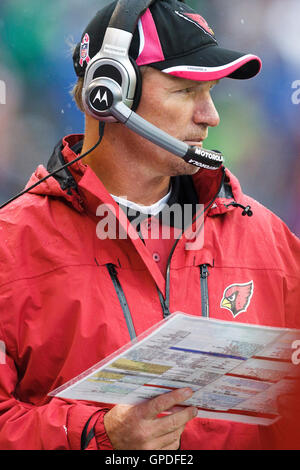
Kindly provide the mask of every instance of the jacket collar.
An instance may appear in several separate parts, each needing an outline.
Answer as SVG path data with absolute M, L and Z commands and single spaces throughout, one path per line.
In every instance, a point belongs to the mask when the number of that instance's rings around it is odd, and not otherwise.
M 30 191 L 35 194 L 54 196 L 66 200 L 77 212 L 85 212 L 97 222 L 97 208 L 105 203 L 110 208 L 114 209 L 115 214 L 119 214 L 119 207 L 91 168 L 80 161 L 61 171 Z M 237 180 L 229 171 L 222 168 L 214 171 L 206 170 L 200 170 L 193 178 L 195 189 L 199 198 L 199 202 L 207 206 L 206 216 L 211 216 L 222 214 L 235 208 L 231 206 L 227 207 L 229 203 L 242 197 L 241 189 Z M 63 163 L 73 161 L 77 156 L 74 149 L 80 152 L 79 142 L 83 139 L 83 135 L 71 135 L 66 137 L 56 145 L 53 153 L 47 165 L 47 169 L 40 165 L 32 176 L 27 187 L 41 179 L 55 169 L 59 169 Z M 130 233 L 133 228 L 122 216 L 118 222 L 132 240 L 137 251 L 143 260 L 161 292 L 165 291 L 165 280 L 160 270 L 140 238 Z M 221 182 L 224 183 L 221 188 Z
M 85 210 L 95 215 L 99 204 L 104 203 L 115 205 L 116 204 L 102 183 L 92 170 L 92 169 L 80 161 L 67 168 L 59 172 L 54 176 L 32 190 L 31 192 L 37 194 L 45 194 L 63 198 L 72 203 L 73 208 L 81 212 Z M 214 197 L 215 200 L 207 212 L 209 216 L 219 215 L 234 209 L 230 203 L 235 202 L 243 203 L 243 194 L 239 183 L 237 179 L 229 170 L 223 167 L 218 170 L 210 170 L 200 169 L 193 177 L 194 184 L 198 197 L 199 203 L 207 205 Z M 60 167 L 65 163 L 71 161 L 77 157 L 81 149 L 84 134 L 73 134 L 65 137 L 56 145 L 47 165 L 47 171 L 41 164 L 32 176 L 27 187 L 36 182 L 48 173 L 50 173 Z M 223 183 L 220 190 L 220 186 L 223 177 Z

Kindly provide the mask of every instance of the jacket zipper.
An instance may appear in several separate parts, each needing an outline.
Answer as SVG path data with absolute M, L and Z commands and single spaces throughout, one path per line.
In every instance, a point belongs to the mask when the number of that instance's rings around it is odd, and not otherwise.
M 201 304 L 202 316 L 208 318 L 209 316 L 209 303 L 208 288 L 208 284 L 207 280 L 209 275 L 208 266 L 204 264 L 200 266 L 200 274 L 201 294 Z
M 131 340 L 135 339 L 136 338 L 136 334 L 133 323 L 132 318 L 130 311 L 125 294 L 118 278 L 117 272 L 115 266 L 110 263 L 106 265 L 106 266 L 113 283 L 115 289 L 120 303 L 121 305 L 124 316 L 127 326 Z
M 176 240 L 172 248 L 168 258 L 166 274 L 166 290 L 165 294 L 164 305 L 165 309 L 169 311 L 170 303 L 170 266 L 172 257 L 176 247 L 180 239 L 184 232 L 182 232 L 180 237 Z M 202 291 L 204 290 L 204 295 L 201 296 L 203 300 L 202 301 L 202 315 L 208 317 L 209 315 L 208 299 L 207 278 L 209 274 L 206 264 L 202 266 L 206 266 L 206 271 L 205 268 L 203 274 L 201 272 L 201 287 Z M 225 178 L 225 168 L 223 168 L 223 172 L 221 182 L 219 187 L 214 197 L 205 208 L 200 215 L 203 215 L 212 205 L 217 198 L 218 194 L 219 194 L 224 182 Z M 202 280 L 202 276 L 205 276 Z M 201 271 L 201 266 L 200 268 L 200 273 Z M 202 287 L 203 283 L 203 289 Z M 196 220 L 198 215 L 195 220 Z

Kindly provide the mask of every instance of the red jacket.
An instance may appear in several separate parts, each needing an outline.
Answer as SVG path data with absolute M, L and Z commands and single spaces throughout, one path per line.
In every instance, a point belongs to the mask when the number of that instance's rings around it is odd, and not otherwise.
M 281 220 L 257 202 L 244 195 L 236 178 L 226 169 L 225 187 L 231 188 L 232 196 L 219 197 L 208 208 L 208 202 L 218 193 L 222 172 L 199 171 L 193 178 L 199 201 L 207 205 L 203 249 L 187 250 L 185 237 L 180 238 L 172 256 L 166 280 L 141 239 L 100 240 L 96 235 L 98 205 L 105 203 L 118 207 L 91 169 L 78 162 L 69 172 L 61 172 L 57 179 L 51 178 L 0 212 L 0 338 L 6 349 L 5 363 L 0 364 L 0 449 L 80 449 L 84 439 L 95 424 L 96 438 L 90 440 L 88 448 L 111 448 L 103 424 L 103 417 L 107 407 L 87 402 L 49 398 L 47 394 L 129 342 L 131 336 L 138 335 L 161 320 L 166 312 L 182 311 L 194 315 L 208 315 L 213 318 L 272 326 L 299 327 L 299 279 L 300 243 Z M 186 426 L 181 442 L 182 449 L 247 449 L 260 448 L 264 431 L 255 426 L 196 418 Z M 80 140 L 83 136 L 69 136 L 56 148 L 49 169 L 61 164 L 61 160 L 76 158 L 70 147 Z M 39 166 L 29 183 L 33 183 L 48 174 L 44 167 Z M 251 207 L 253 217 L 242 217 L 242 209 L 231 202 Z

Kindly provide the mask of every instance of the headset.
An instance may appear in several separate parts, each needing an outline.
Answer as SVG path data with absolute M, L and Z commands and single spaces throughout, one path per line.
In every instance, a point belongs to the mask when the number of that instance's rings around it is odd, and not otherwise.
M 60 167 L 7 201 L 0 206 L 1 209 L 46 180 L 83 158 L 96 149 L 102 140 L 105 122 L 120 122 L 137 134 L 179 157 L 183 158 L 186 162 L 195 166 L 211 170 L 217 170 L 224 162 L 224 156 L 217 150 L 207 150 L 201 147 L 191 146 L 173 137 L 150 123 L 135 113 L 141 95 L 142 83 L 141 75 L 138 67 L 134 60 L 129 56 L 129 51 L 134 32 L 140 17 L 150 5 L 159 0 L 118 0 L 105 33 L 104 39 L 100 50 L 91 60 L 87 66 L 85 73 L 82 95 L 83 106 L 87 114 L 99 121 L 99 139 L 95 145 L 85 153 Z
M 191 146 L 171 136 L 142 118 L 134 112 L 137 107 L 141 93 L 142 81 L 139 69 L 134 61 L 129 55 L 129 51 L 134 32 L 140 17 L 150 5 L 159 0 L 118 0 L 105 34 L 100 51 L 93 57 L 87 66 L 83 85 L 82 96 L 83 105 L 86 112 L 97 120 L 107 122 L 120 122 L 133 131 L 157 145 L 182 158 L 187 162 L 193 165 L 212 170 L 218 169 L 222 164 L 224 159 L 220 152 L 208 150 L 195 146 Z

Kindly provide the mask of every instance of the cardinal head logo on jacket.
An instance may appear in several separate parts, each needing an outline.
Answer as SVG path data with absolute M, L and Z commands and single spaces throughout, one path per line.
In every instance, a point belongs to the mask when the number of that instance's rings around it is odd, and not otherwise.
M 244 283 L 238 283 L 229 285 L 224 291 L 222 300 L 221 301 L 220 307 L 229 310 L 232 314 L 234 318 L 241 313 L 246 312 L 253 294 L 253 290 L 254 286 L 252 279 L 250 282 Z

